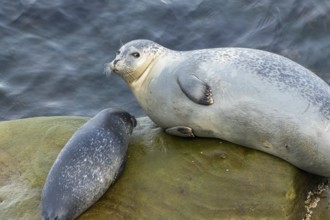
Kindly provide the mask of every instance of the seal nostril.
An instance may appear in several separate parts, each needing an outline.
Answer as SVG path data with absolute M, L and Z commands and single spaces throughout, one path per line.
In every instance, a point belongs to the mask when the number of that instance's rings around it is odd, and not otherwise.
M 116 64 L 119 60 L 120 59 L 115 59 L 114 61 L 114 65 L 116 65 Z

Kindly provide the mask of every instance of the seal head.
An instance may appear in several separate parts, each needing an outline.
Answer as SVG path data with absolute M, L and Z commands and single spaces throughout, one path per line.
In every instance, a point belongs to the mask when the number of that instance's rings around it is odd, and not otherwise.
M 159 54 L 163 52 L 165 48 L 151 41 L 147 40 L 134 40 L 124 45 L 118 50 L 115 59 L 107 66 L 108 72 L 110 69 L 114 72 L 118 74 L 129 84 L 133 83 L 139 79 L 146 72 L 151 68 L 153 62 Z

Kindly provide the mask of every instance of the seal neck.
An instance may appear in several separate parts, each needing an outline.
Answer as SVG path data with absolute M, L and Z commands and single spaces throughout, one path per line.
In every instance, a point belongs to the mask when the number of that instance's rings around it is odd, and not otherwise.
M 154 65 L 156 60 L 158 59 L 154 58 L 153 58 L 143 73 L 134 81 L 129 84 L 133 87 L 138 87 L 136 86 L 140 87 L 145 85 L 147 79 L 150 78 L 151 70 L 152 69 Z
M 149 64 L 144 71 L 137 79 L 130 83 L 128 84 L 134 89 L 140 90 L 141 88 L 145 88 L 147 87 L 150 81 L 154 76 L 156 74 L 160 72 L 161 70 L 161 65 L 160 64 L 164 58 L 168 53 L 168 51 L 166 50 L 162 50 L 162 51 L 156 54 L 155 55 L 152 59 Z

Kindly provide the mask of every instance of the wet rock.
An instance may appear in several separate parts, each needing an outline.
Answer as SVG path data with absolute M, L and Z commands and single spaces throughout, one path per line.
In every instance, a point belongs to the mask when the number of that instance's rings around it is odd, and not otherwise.
M 303 219 L 306 214 L 305 203 L 308 193 L 316 188 L 323 178 L 309 174 L 298 169 L 280 159 L 258 151 L 249 149 L 216 139 L 185 139 L 167 135 L 147 118 L 139 118 L 138 126 L 134 131 L 129 147 L 126 167 L 123 174 L 116 184 L 111 187 L 103 197 L 80 217 L 81 220 L 94 219 L 236 219 Z M 0 219 L 40 219 L 40 198 L 43 185 L 48 172 L 58 153 L 76 129 L 88 119 L 80 117 L 41 117 L 4 122 L 0 122 Z

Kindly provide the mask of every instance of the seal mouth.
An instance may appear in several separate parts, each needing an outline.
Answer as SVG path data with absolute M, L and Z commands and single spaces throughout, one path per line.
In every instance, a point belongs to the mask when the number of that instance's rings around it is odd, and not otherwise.
M 115 67 L 111 61 L 111 63 L 107 63 L 106 62 L 104 71 L 106 75 L 106 77 L 110 77 L 111 73 L 114 72 L 116 73 L 117 69 Z
M 118 71 L 117 70 L 114 62 L 112 61 L 113 62 L 109 63 L 108 68 L 109 66 L 110 70 L 112 70 L 114 72 Z

